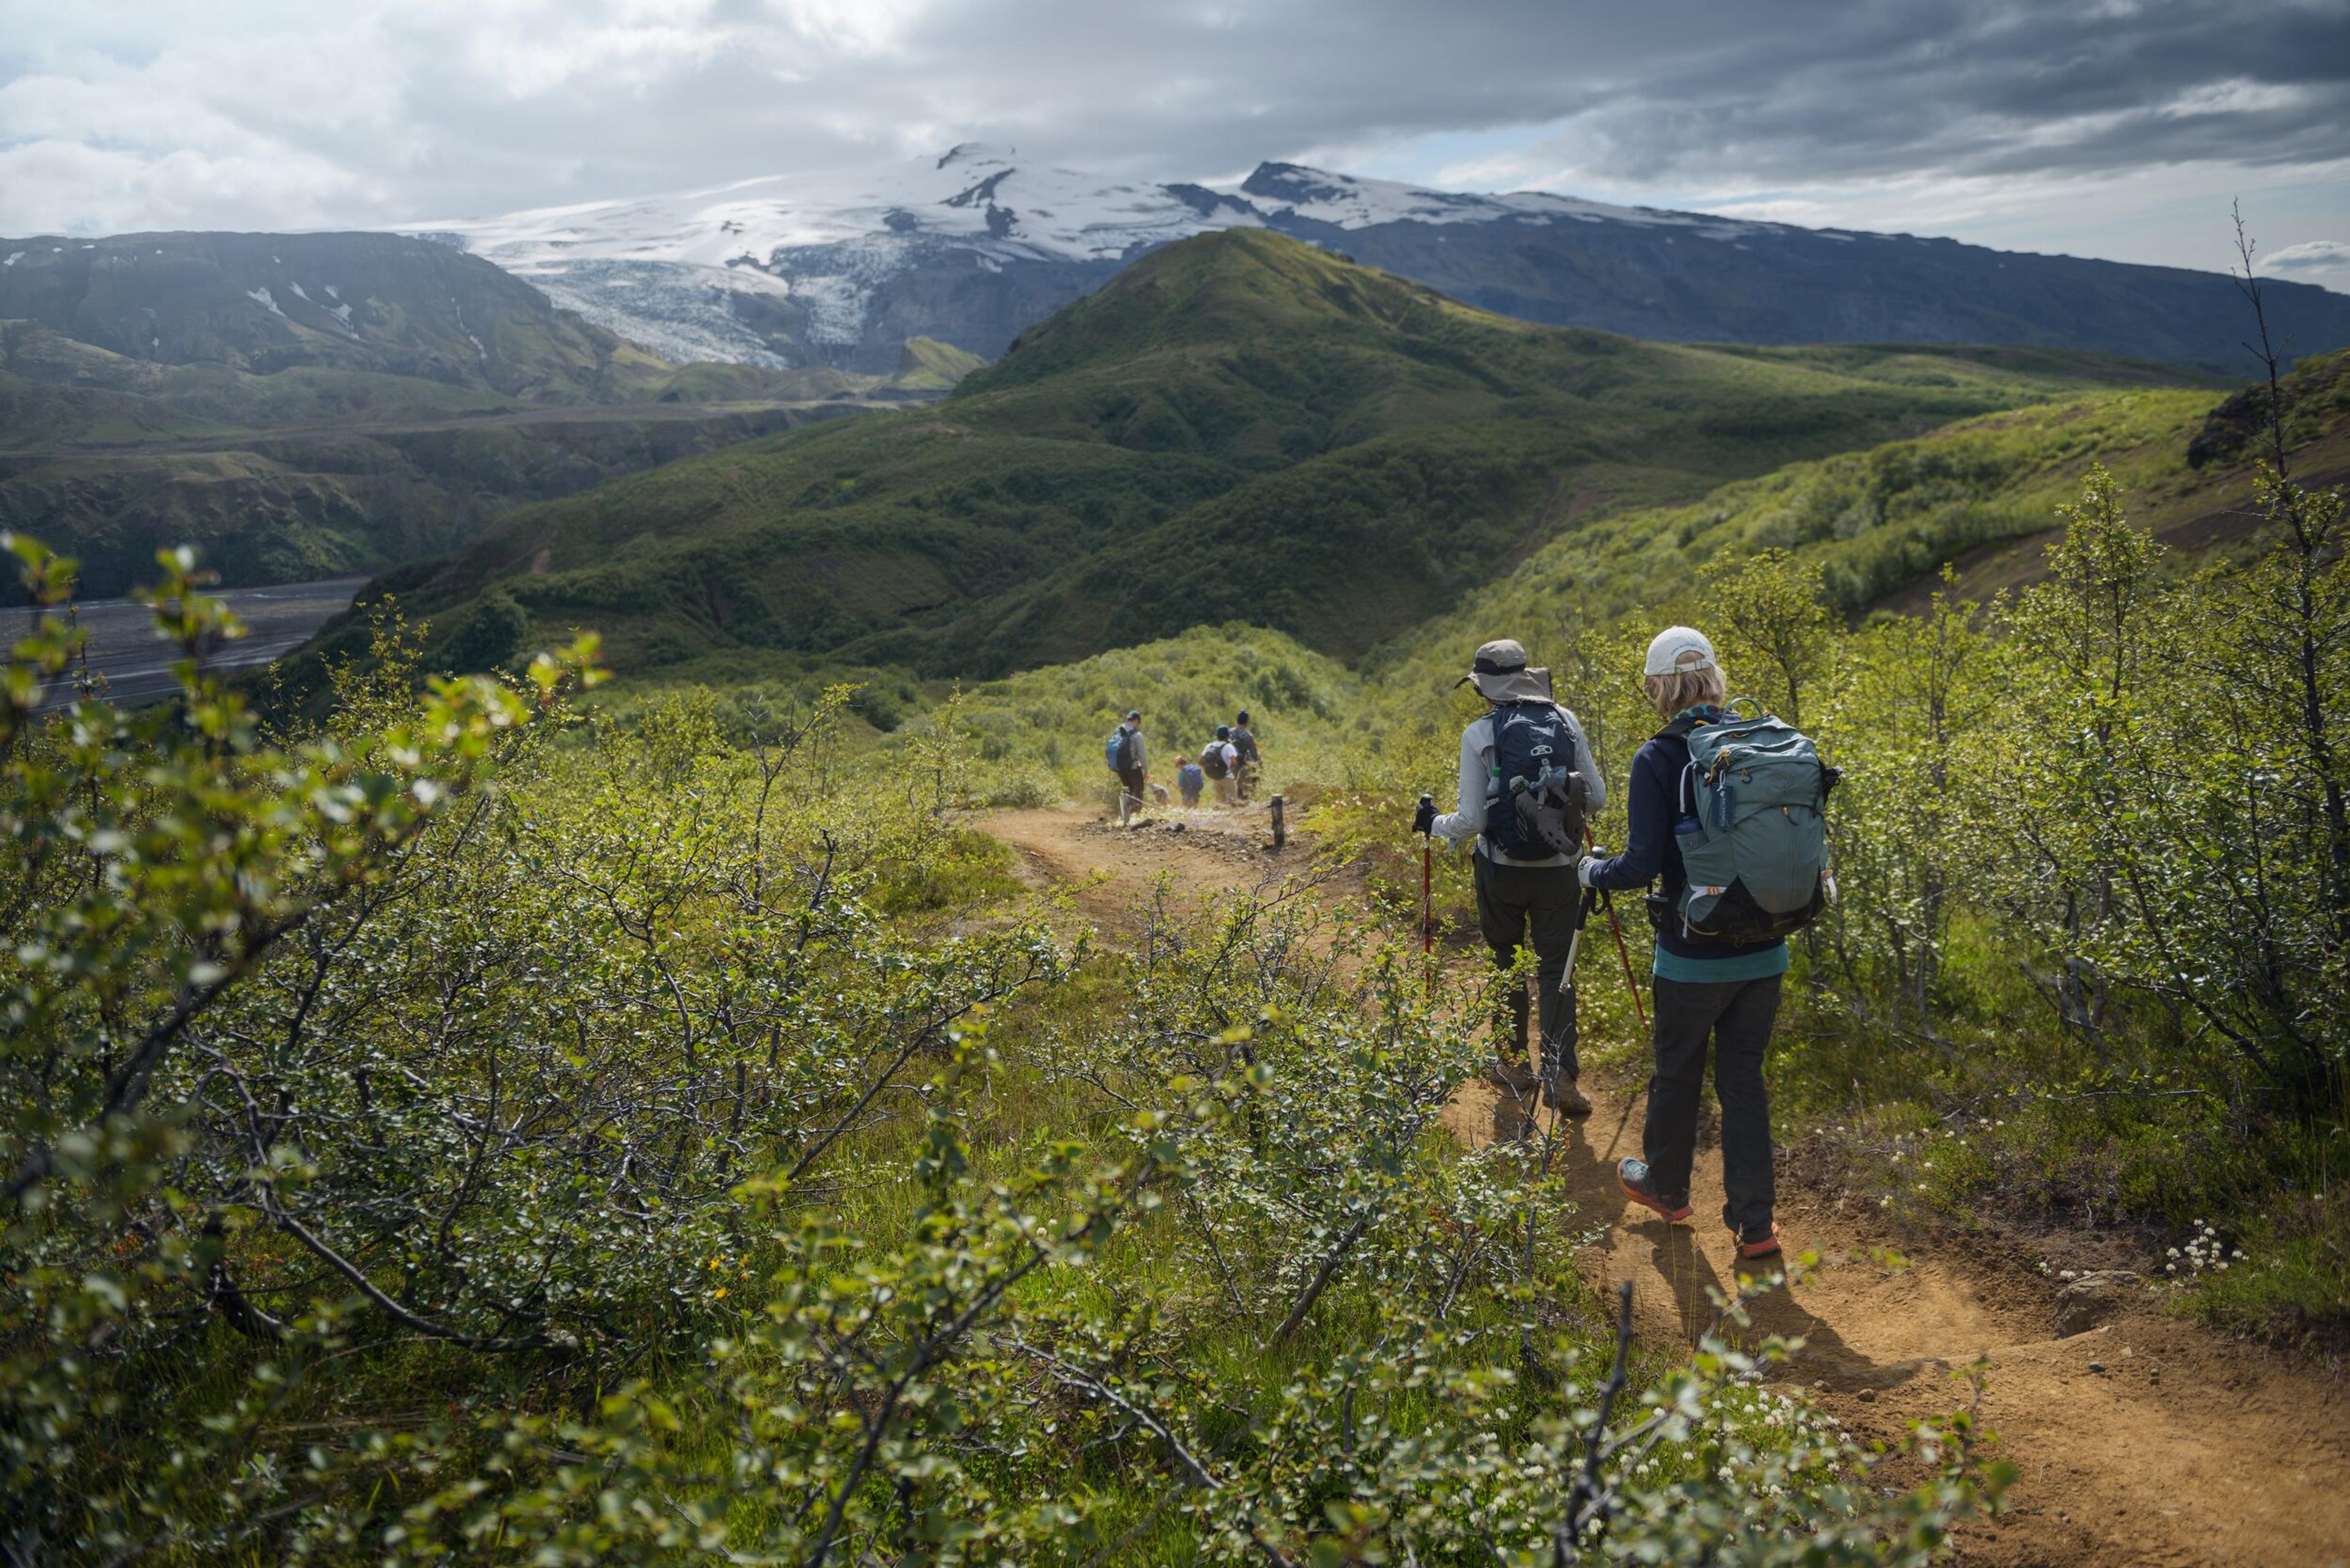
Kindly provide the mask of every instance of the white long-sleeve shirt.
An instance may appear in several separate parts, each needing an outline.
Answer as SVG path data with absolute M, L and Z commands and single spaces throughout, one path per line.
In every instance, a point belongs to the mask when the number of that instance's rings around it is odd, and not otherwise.
M 1458 803 L 1455 811 L 1438 816 L 1432 835 L 1445 839 L 1458 851 L 1474 843 L 1481 851 L 1487 848 L 1482 838 L 1486 809 L 1494 777 L 1493 724 L 1490 714 L 1476 719 L 1464 730 L 1461 751 Z M 1562 707 L 1561 711 L 1573 739 L 1575 754 L 1569 767 L 1583 774 L 1587 791 L 1586 806 L 1594 815 L 1606 805 L 1606 785 L 1576 715 Z M 1511 861 L 1515 866 L 1574 866 L 1574 857 L 1561 855 L 1536 861 Z

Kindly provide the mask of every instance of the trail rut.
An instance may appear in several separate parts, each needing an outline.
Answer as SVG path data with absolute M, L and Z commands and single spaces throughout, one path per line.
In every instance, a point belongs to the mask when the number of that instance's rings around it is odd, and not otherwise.
M 1779 1224 L 1791 1253 L 1816 1251 L 1821 1265 L 1755 1309 L 1756 1332 L 1803 1337 L 1804 1346 L 1778 1374 L 1864 1439 L 1897 1440 L 1910 1421 L 1945 1413 L 1967 1397 L 1953 1374 L 1981 1358 L 1989 1366 L 1981 1415 L 2017 1476 L 2003 1517 L 1965 1529 L 1957 1561 L 2013 1568 L 2255 1564 L 2269 1568 L 2350 1564 L 2350 1393 L 2336 1376 L 2166 1315 L 2153 1298 L 2127 1293 L 2108 1321 L 2070 1336 L 2055 1334 L 2055 1287 L 2007 1240 L 1881 1226 L 1783 1168 Z M 1614 1180 L 1614 1160 L 1640 1152 L 1640 1085 L 1586 1082 L 1596 1111 L 1565 1134 L 1565 1168 L 1576 1210 L 1567 1226 L 1599 1232 L 1583 1256 L 1599 1283 L 1632 1282 L 1639 1332 L 1653 1345 L 1690 1344 L 1715 1317 L 1708 1292 L 1731 1281 L 1730 1234 L 1721 1227 L 1719 1152 L 1701 1148 L 1694 1185 L 1695 1222 L 1669 1227 L 1624 1199 Z M 1113 940 L 1130 929 L 1132 899 L 1152 877 L 1168 874 L 1177 892 L 1216 901 L 1305 869 L 1301 849 L 1271 857 L 1261 807 L 1181 816 L 1183 829 L 1117 830 L 1080 810 L 1008 812 L 982 824 L 1017 850 L 1033 885 L 1076 888 L 1076 909 Z M 1445 1116 L 1453 1133 L 1471 1146 L 1548 1127 L 1492 1085 L 1464 1084 Z

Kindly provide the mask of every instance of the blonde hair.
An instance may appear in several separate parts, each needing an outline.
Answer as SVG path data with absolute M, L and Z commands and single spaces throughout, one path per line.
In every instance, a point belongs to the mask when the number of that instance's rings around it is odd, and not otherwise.
M 1726 685 L 1721 670 L 1713 665 L 1701 668 L 1679 668 L 1669 674 L 1645 676 L 1643 684 L 1662 718 L 1669 720 L 1688 708 L 1700 705 L 1720 705 L 1726 701 Z M 1701 657 L 1692 649 L 1680 654 L 1676 664 Z

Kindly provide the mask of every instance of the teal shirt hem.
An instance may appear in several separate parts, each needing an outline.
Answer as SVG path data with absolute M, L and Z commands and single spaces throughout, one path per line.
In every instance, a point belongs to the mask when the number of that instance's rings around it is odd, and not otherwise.
M 1674 954 L 1659 946 L 1652 953 L 1652 972 L 1659 978 L 1689 983 L 1713 983 L 1739 981 L 1783 974 L 1790 965 L 1786 944 L 1783 941 L 1738 956 L 1711 959 L 1694 959 Z

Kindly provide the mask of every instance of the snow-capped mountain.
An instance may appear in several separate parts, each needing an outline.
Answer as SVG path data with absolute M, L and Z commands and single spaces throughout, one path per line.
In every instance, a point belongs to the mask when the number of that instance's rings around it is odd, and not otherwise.
M 1311 240 L 1502 314 L 1656 339 L 1789 343 L 1872 340 L 1968 341 L 2079 348 L 2240 369 L 2241 302 L 2223 275 L 1990 250 L 1949 241 L 1825 230 L 1602 203 L 1549 192 L 1455 193 L 1269 161 L 1235 189 L 1126 182 L 1019 159 L 1013 149 L 971 144 L 878 172 L 786 174 L 674 196 L 599 202 L 410 228 L 475 253 L 537 286 L 556 303 L 669 358 L 889 370 L 908 337 L 930 336 L 993 358 L 1027 327 L 1096 287 L 1139 254 L 1204 230 L 1262 224 Z M 2299 351 L 2350 342 L 2350 299 L 2306 286 L 2270 285 Z
M 1780 226 L 1701 214 L 1608 204 L 1539 192 L 1487 194 L 1444 192 L 1396 182 L 1330 173 L 1299 165 L 1267 162 L 1260 165 L 1240 189 L 1255 208 L 1277 220 L 1326 224 L 1349 231 L 1400 223 L 1432 224 L 1510 222 L 1539 225 L 1563 221 L 1679 229 L 1714 239 L 1730 240 Z
M 558 303 L 672 359 L 715 358 L 773 365 L 895 361 L 896 345 L 923 328 L 896 330 L 922 279 L 953 297 L 957 343 L 983 342 L 994 353 L 1022 326 L 1091 288 L 1133 254 L 1207 229 L 1258 222 L 1246 203 L 1200 189 L 1121 182 L 1057 167 L 1015 163 L 1014 150 L 966 143 L 940 157 L 869 173 L 778 175 L 680 195 L 539 209 L 480 222 L 435 223 L 425 230 L 531 280 Z

